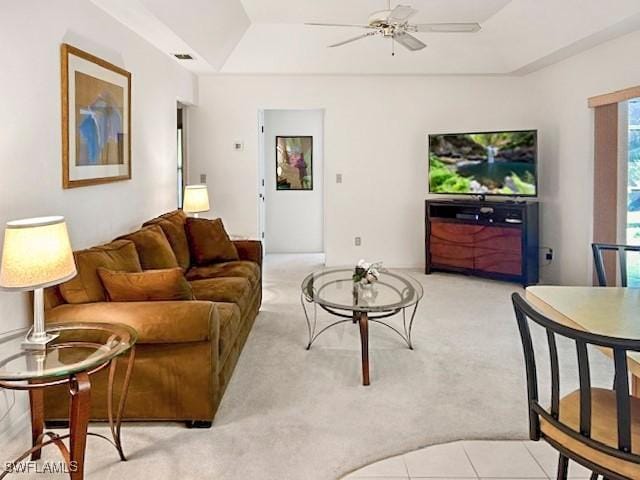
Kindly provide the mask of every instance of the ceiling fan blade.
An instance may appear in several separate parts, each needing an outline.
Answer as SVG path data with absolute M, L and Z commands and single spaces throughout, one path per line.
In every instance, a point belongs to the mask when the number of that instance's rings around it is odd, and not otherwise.
M 412 31 L 421 32 L 446 33 L 474 33 L 479 31 L 482 27 L 477 23 L 428 23 L 424 24 L 412 25 Z
M 339 27 L 352 27 L 369 29 L 376 28 L 368 25 L 348 24 L 342 24 L 326 23 L 322 23 L 306 22 L 305 25 L 314 26 L 318 26 Z
M 393 37 L 395 41 L 396 41 L 408 49 L 412 51 L 417 51 L 425 48 L 427 45 L 415 37 L 405 32 L 397 32 Z
M 376 35 L 379 32 L 369 32 L 364 34 L 335 44 L 329 45 L 328 49 L 329 48 L 338 47 L 370 36 Z
M 391 24 L 396 23 L 402 23 L 406 22 L 409 18 L 418 12 L 410 6 L 398 5 L 390 13 L 387 21 Z

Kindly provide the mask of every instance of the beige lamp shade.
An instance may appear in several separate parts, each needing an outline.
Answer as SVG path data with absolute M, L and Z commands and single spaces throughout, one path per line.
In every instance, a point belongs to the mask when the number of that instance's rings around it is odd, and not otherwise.
M 65 221 L 62 216 L 44 217 L 12 221 L 7 223 L 5 231 L 2 258 L 0 265 L 0 288 L 7 290 L 31 290 L 48 287 L 68 280 L 76 275 L 76 268 Z
M 189 213 L 196 213 L 209 211 L 210 208 L 207 185 L 190 185 L 185 187 L 183 206 L 183 211 Z

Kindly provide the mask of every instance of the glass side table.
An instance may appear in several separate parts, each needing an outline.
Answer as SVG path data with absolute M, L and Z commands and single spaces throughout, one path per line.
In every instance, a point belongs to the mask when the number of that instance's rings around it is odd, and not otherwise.
M 410 275 L 390 270 L 381 271 L 378 282 L 368 286 L 362 286 L 352 281 L 353 269 L 339 268 L 326 268 L 308 275 L 303 281 L 301 287 L 301 302 L 307 323 L 309 339 L 306 349 L 309 349 L 318 336 L 334 326 L 350 321 L 359 324 L 361 343 L 362 369 L 363 386 L 370 385 L 369 370 L 368 323 L 373 322 L 384 325 L 396 333 L 406 342 L 409 349 L 413 349 L 411 333 L 417 309 L 424 292 L 421 284 Z M 317 306 L 341 319 L 317 331 Z M 381 320 L 402 313 L 402 330 Z M 312 316 L 308 311 L 308 304 L 313 304 Z M 412 313 L 407 315 L 408 308 Z
M 84 479 L 84 458 L 87 435 L 99 436 L 113 444 L 122 460 L 126 460 L 122 447 L 120 430 L 135 354 L 136 331 L 129 326 L 115 323 L 67 323 L 47 325 L 47 332 L 58 336 L 44 351 L 22 350 L 21 344 L 28 330 L 14 331 L 0 337 L 0 387 L 15 390 L 25 390 L 29 392 L 31 412 L 32 447 L 14 460 L 13 465 L 30 456 L 32 461 L 40 460 L 42 447 L 53 444 L 60 449 L 72 480 Z M 109 366 L 108 379 L 108 416 L 112 439 L 87 431 L 90 413 L 90 376 Z M 70 399 L 69 433 L 64 435 L 44 431 L 44 388 L 68 384 Z M 129 352 L 118 406 L 114 415 L 114 383 L 118 357 Z M 0 477 L 4 478 L 11 470 L 6 468 Z M 64 442 L 68 438 L 68 447 Z

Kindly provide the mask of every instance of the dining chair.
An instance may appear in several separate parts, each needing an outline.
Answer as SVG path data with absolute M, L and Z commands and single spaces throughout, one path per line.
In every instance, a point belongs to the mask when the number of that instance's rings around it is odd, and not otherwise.
M 618 244 L 596 243 L 592 243 L 592 248 L 594 260 L 599 286 L 603 287 L 610 286 L 615 286 L 615 282 L 609 284 L 604 263 L 603 252 L 608 251 L 613 251 L 617 252 L 618 259 L 620 267 L 621 283 L 620 287 L 627 287 L 628 282 L 627 277 L 627 256 L 628 252 L 640 252 L 640 246 Z
M 567 479 L 569 459 L 573 460 L 592 471 L 591 480 L 598 479 L 601 474 L 605 479 L 618 480 L 640 479 L 640 399 L 633 397 L 629 394 L 627 353 L 640 351 L 640 340 L 630 340 L 604 336 L 578 330 L 565 326 L 546 317 L 529 305 L 519 293 L 513 293 L 512 298 L 524 353 L 527 384 L 530 438 L 535 441 L 544 440 L 560 452 L 556 479 L 563 480 Z M 545 408 L 539 401 L 539 375 L 530 327 L 532 323 L 541 326 L 546 333 L 550 362 L 550 405 Z M 557 342 L 557 338 L 564 338 L 575 344 L 578 366 L 579 389 L 560 397 L 561 380 Z M 592 387 L 589 362 L 588 347 L 597 347 L 611 352 L 616 375 L 615 386 L 613 390 Z

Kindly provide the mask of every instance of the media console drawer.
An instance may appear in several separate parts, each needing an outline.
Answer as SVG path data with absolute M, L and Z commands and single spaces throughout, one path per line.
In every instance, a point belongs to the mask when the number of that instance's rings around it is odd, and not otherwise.
M 461 268 L 474 268 L 474 258 L 473 249 L 466 246 L 457 245 L 452 243 L 442 243 L 436 242 L 432 244 L 431 255 L 431 260 L 433 264 Z
M 507 252 L 494 249 L 474 247 L 474 269 L 489 272 L 500 273 L 500 274 L 520 276 L 522 273 L 522 259 L 519 251 L 513 252 Z
M 493 226 L 486 226 L 474 236 L 474 246 L 483 248 L 506 252 L 520 252 L 522 248 L 522 230 L 518 228 L 513 228 Z
M 443 200 L 426 200 L 425 205 L 425 220 L 426 274 L 434 270 L 456 272 L 518 282 L 528 286 L 538 282 L 538 206 L 536 202 L 520 203 Z M 518 219 L 518 222 L 510 222 L 509 219 Z

